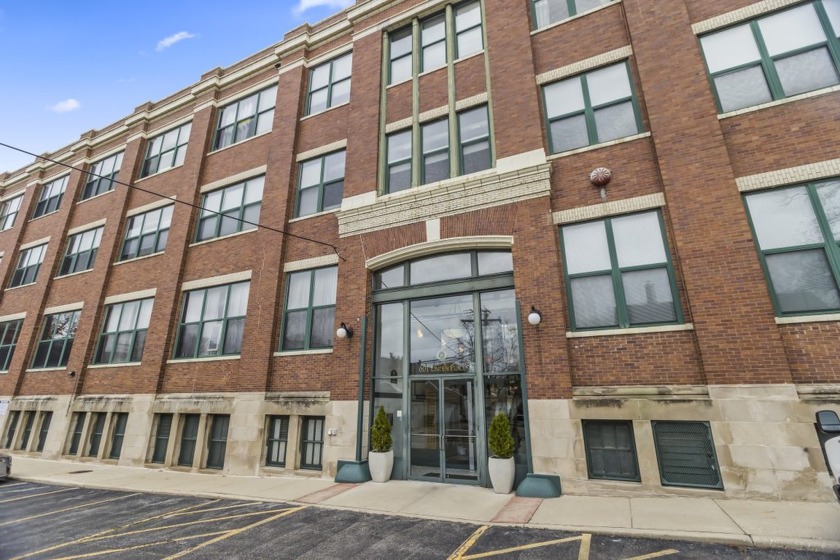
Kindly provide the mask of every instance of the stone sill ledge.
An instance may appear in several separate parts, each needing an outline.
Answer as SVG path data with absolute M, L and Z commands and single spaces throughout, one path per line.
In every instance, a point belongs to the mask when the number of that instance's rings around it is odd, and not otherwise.
M 573 399 L 633 398 L 652 398 L 669 400 L 690 398 L 699 399 L 709 399 L 708 386 L 692 385 L 683 386 L 614 386 L 578 387 L 573 389 Z

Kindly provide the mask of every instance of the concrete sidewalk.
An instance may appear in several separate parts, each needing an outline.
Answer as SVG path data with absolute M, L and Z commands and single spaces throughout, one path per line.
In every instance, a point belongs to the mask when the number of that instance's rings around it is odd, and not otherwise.
M 15 456 L 13 468 L 13 477 L 20 480 L 83 487 L 251 500 L 291 502 L 376 513 L 485 524 L 511 524 L 568 531 L 640 537 L 668 538 L 764 547 L 780 547 L 840 553 L 840 505 L 832 503 L 782 502 L 674 497 L 618 497 L 564 496 L 554 499 L 519 498 L 512 495 L 498 495 L 486 488 L 408 481 L 391 481 L 385 484 L 338 484 L 329 479 L 294 476 L 265 477 L 227 476 L 60 461 L 51 461 Z

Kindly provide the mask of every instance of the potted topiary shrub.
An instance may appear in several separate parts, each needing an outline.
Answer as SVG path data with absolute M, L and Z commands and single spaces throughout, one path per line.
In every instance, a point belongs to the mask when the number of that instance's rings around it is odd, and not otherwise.
M 390 479 L 394 461 L 392 446 L 391 426 L 383 407 L 380 407 L 375 417 L 371 431 L 371 444 L 368 461 L 371 477 L 374 482 L 386 482 Z
M 489 459 L 488 470 L 494 492 L 501 494 L 507 494 L 511 492 L 513 486 L 515 474 L 515 465 L 513 457 L 515 447 L 515 443 L 511 434 L 509 418 L 506 413 L 500 412 L 493 419 L 488 430 L 488 447 L 491 455 Z

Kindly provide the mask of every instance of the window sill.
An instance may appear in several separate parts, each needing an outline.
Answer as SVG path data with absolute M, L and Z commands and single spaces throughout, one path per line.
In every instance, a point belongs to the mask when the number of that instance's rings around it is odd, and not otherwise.
M 254 228 L 234 233 L 197 242 L 191 243 L 188 248 L 191 248 L 222 240 L 231 238 L 250 233 L 255 232 L 259 229 L 255 227 Z
M 465 56 L 457 59 L 453 61 L 453 65 L 454 65 L 467 60 L 471 58 L 484 55 L 485 51 L 484 47 L 480 50 Z
M 163 174 L 169 171 L 183 167 L 184 163 L 178 165 L 170 167 L 162 171 L 159 171 L 155 173 L 141 177 L 134 181 L 134 184 L 136 184 L 146 180 Z
M 96 364 L 88 365 L 86 369 L 104 369 L 108 368 L 131 367 L 136 367 L 141 365 L 141 362 L 126 362 L 124 363 L 114 363 Z
M 810 98 L 820 96 L 834 92 L 840 91 L 840 85 L 836 85 L 827 88 L 823 88 L 778 100 L 773 101 L 724 113 L 718 114 L 718 120 L 722 120 L 733 117 L 765 109 L 783 105 Z
M 587 331 L 566 331 L 566 338 L 582 338 L 591 337 L 614 336 L 643 334 L 667 332 L 694 331 L 693 323 L 684 323 L 686 324 L 652 326 L 648 327 L 621 328 Z
M 181 358 L 171 359 L 167 360 L 166 364 L 193 363 L 207 362 L 214 361 L 222 361 L 239 360 L 241 356 L 237 354 L 238 355 L 220 356 L 216 356 L 197 358 Z
M 268 130 L 268 131 L 255 135 L 230 145 L 208 152 L 205 156 L 210 156 L 216 154 L 234 147 L 240 146 L 245 143 L 252 140 L 271 134 L 272 130 Z
M 531 35 L 533 36 L 540 33 L 557 27 L 575 20 L 579 19 L 596 12 L 617 4 L 620 4 L 622 0 L 615 0 L 615 1 L 604 4 L 562 20 L 553 23 L 543 27 L 531 31 Z
M 333 353 L 333 348 L 324 348 L 322 349 L 301 350 L 285 351 L 276 352 L 272 355 L 275 357 L 302 356 L 308 355 L 329 354 Z
M 97 199 L 112 193 L 115 192 L 115 188 L 112 188 L 112 189 L 94 196 L 80 200 L 76 202 L 77 205 L 80 204 L 93 200 Z
M 570 156 L 620 144 L 634 141 L 639 139 L 648 138 L 651 136 L 651 132 L 644 132 L 638 134 L 606 142 L 588 146 L 575 149 L 550 155 L 546 159 L 550 161 Z
M 16 289 L 24 288 L 26 287 L 35 285 L 38 281 L 34 282 L 6 288 L 5 291 L 18 290 Z
M 158 251 L 160 252 L 153 253 L 139 257 L 130 258 L 122 261 L 114 262 L 112 266 L 116 266 L 137 261 L 139 261 L 164 254 L 164 251 Z
M 313 113 L 300 118 L 299 121 L 301 122 L 324 114 L 342 107 L 346 106 L 350 104 L 349 100 L 346 102 L 326 108 L 316 113 Z
M 23 372 L 28 373 L 44 372 L 63 371 L 67 371 L 66 365 L 61 367 L 39 368 L 28 368 Z
M 827 314 L 805 315 L 796 316 L 776 317 L 775 321 L 777 325 L 798 324 L 802 323 L 825 322 L 831 322 L 840 321 L 840 313 L 831 313 Z
M 87 273 L 92 272 L 94 268 L 90 268 L 85 270 L 66 274 L 54 277 L 53 280 L 68 278 L 81 275 Z
M 59 209 L 43 214 L 39 216 L 30 218 L 27 222 L 31 222 L 39 220 L 53 215 L 56 214 L 60 211 L 60 207 Z
M 334 209 L 323 211 L 291 219 L 290 219 L 288 223 L 293 223 L 303 221 L 308 219 L 313 218 L 319 217 L 332 214 L 336 214 L 340 211 L 340 207 Z

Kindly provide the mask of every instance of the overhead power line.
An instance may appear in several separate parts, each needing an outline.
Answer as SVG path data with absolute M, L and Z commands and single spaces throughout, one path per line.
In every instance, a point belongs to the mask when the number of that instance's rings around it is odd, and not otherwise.
M 338 248 L 333 244 L 315 239 L 291 233 L 287 231 L 253 222 L 240 218 L 235 218 L 230 216 L 226 216 L 221 212 L 209 210 L 201 206 L 186 201 L 173 198 L 137 186 L 133 184 L 111 179 L 113 183 L 117 184 L 164 199 L 217 215 L 225 218 L 230 219 L 262 229 L 295 238 L 300 240 L 314 243 L 332 248 L 335 253 L 341 260 L 346 260 L 339 253 Z M 70 169 L 75 170 L 92 177 L 103 179 L 105 177 L 77 167 L 53 159 L 45 156 L 36 154 L 15 146 L 0 142 L 0 146 Z

